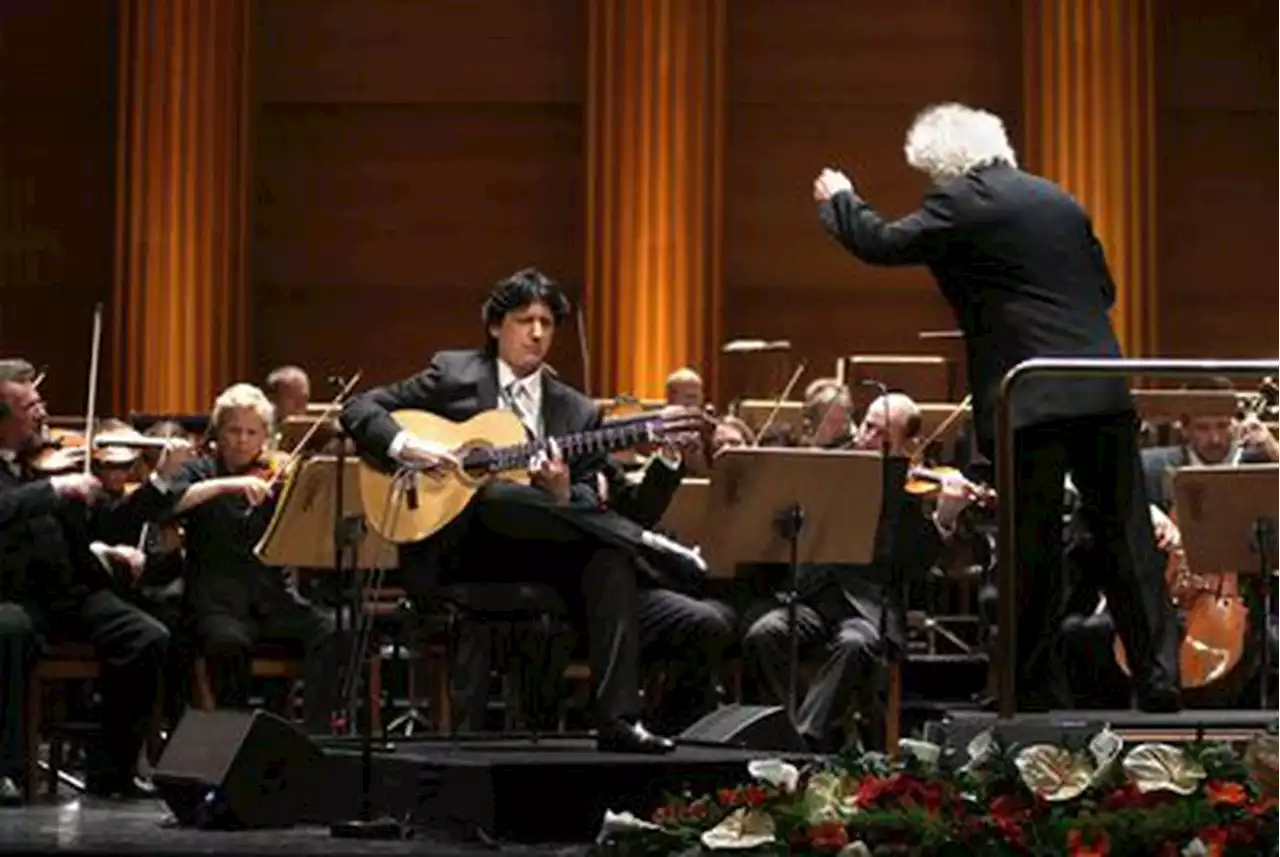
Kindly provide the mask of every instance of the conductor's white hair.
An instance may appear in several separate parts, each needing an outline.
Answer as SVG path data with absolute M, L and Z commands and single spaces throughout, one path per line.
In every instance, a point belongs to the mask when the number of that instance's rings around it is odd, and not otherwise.
M 928 107 L 917 116 L 908 132 L 904 149 L 907 161 L 912 167 L 929 175 L 936 184 L 951 180 L 980 167 L 1001 161 L 1016 167 L 1016 159 L 1001 118 L 991 113 L 956 103 L 948 103 Z

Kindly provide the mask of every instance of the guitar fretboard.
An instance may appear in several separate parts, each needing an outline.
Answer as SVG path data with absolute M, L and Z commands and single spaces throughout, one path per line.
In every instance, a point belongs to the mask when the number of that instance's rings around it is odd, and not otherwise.
M 553 441 L 564 460 L 569 461 L 587 455 L 613 452 L 656 440 L 662 418 L 654 416 L 641 416 L 611 422 L 599 429 L 576 433 L 509 446 L 471 449 L 462 458 L 463 468 L 468 471 L 497 472 L 527 468 L 532 458 L 541 453 L 549 454 Z

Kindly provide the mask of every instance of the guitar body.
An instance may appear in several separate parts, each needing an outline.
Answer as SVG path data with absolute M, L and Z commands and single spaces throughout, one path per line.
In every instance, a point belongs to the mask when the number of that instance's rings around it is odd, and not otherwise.
M 528 471 L 516 470 L 481 477 L 453 471 L 439 475 L 421 472 L 406 474 L 400 478 L 362 460 L 359 479 L 360 492 L 368 527 L 389 541 L 400 544 L 423 540 L 444 528 L 464 510 L 479 489 L 492 478 L 528 483 Z M 450 449 L 460 458 L 470 449 L 519 445 L 527 440 L 525 428 L 513 412 L 505 410 L 489 410 L 459 423 L 422 411 L 404 410 L 390 414 L 400 427 L 416 436 Z

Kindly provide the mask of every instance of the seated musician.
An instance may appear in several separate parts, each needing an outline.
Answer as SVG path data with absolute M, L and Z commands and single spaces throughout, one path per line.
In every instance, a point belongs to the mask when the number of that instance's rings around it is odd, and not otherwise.
M 28 675 L 46 638 L 86 638 L 102 657 L 102 729 L 86 758 L 86 789 L 93 795 L 133 797 L 151 794 L 154 789 L 136 777 L 136 763 L 150 722 L 169 635 L 163 625 L 113 592 L 106 556 L 94 552 L 85 506 L 102 498 L 99 479 L 83 473 L 36 479 L 24 463 L 42 441 L 46 413 L 30 364 L 21 360 L 0 361 L 0 518 L 0 803 L 18 803 L 25 759 L 24 698 Z M 160 464 L 159 471 L 114 511 L 122 519 L 144 519 L 161 513 L 168 503 L 166 482 L 183 464 L 181 452 Z
M 1231 466 L 1252 463 L 1263 463 L 1277 460 L 1277 441 L 1255 414 L 1248 414 L 1238 420 L 1228 416 L 1213 416 L 1184 414 L 1179 422 L 1183 442 L 1179 445 L 1147 448 L 1141 451 L 1148 500 L 1167 512 L 1173 505 L 1172 473 L 1185 466 L 1222 465 Z M 1231 391 L 1233 387 L 1229 379 L 1219 377 L 1189 383 L 1183 386 L 1184 390 Z
M 266 378 L 265 391 L 275 410 L 275 419 L 282 424 L 286 417 L 305 415 L 310 398 L 311 391 L 309 375 L 300 366 L 286 365 L 273 369 Z
M 273 407 L 259 387 L 238 383 L 223 391 L 215 401 L 209 425 L 214 439 L 213 455 L 190 461 L 178 476 L 176 490 L 181 494 L 172 512 L 185 528 L 185 597 L 196 639 L 208 667 L 213 689 L 219 705 L 242 707 L 248 705 L 251 659 L 254 646 L 261 640 L 295 645 L 305 658 L 304 727 L 310 734 L 330 734 L 333 715 L 339 709 L 340 673 L 344 654 L 332 614 L 300 596 L 288 570 L 265 565 L 254 552 L 274 513 L 275 495 L 268 492 L 275 467 L 266 445 L 274 423 Z
M 883 737 L 883 667 L 890 648 L 903 646 L 903 620 L 900 596 L 893 589 L 894 566 L 903 577 L 925 573 L 943 545 L 942 531 L 952 529 L 963 503 L 940 503 L 932 521 L 917 497 L 905 497 L 898 527 L 887 553 L 877 547 L 878 560 L 870 565 L 804 565 L 800 570 L 797 622 L 801 652 L 825 649 L 826 658 L 798 708 L 797 728 L 817 752 L 835 752 L 843 743 L 842 719 L 855 701 L 864 726 L 863 744 L 878 747 Z M 787 609 L 770 600 L 747 611 L 744 652 L 759 694 L 776 705 L 787 698 L 789 677 L 789 630 Z M 872 450 L 887 448 L 890 455 L 904 455 L 922 420 L 912 399 L 898 392 L 872 401 L 852 441 L 855 449 Z
M 705 404 L 704 382 L 700 374 L 690 367 L 684 367 L 674 371 L 668 375 L 665 381 L 665 396 L 667 404 L 692 408 L 702 408 Z
M 491 482 L 482 488 L 461 515 L 433 537 L 402 551 L 401 560 L 409 588 L 429 600 L 435 584 L 492 580 L 551 583 L 585 615 L 599 748 L 664 754 L 673 744 L 642 726 L 638 676 L 641 638 L 638 616 L 639 584 L 633 546 L 615 535 L 617 516 L 603 513 L 596 491 L 596 477 L 604 463 L 604 455 L 585 454 L 568 463 L 554 452 L 534 465 L 531 486 Z M 530 437 L 549 438 L 597 427 L 602 417 L 593 402 L 543 369 L 555 330 L 569 314 L 569 303 L 556 284 L 537 270 L 525 269 L 497 283 L 481 310 L 487 339 L 483 350 L 438 352 L 419 375 L 358 395 L 345 406 L 341 422 L 363 453 L 387 466 L 392 460 L 440 470 L 459 466 L 449 450 L 437 442 L 405 432 L 389 413 L 401 409 L 419 409 L 458 422 L 495 408 L 509 409 L 519 417 Z
M 1078 525 L 1069 535 L 1067 566 L 1072 585 L 1062 629 L 1072 692 L 1082 707 L 1128 708 L 1130 691 L 1128 677 L 1117 665 L 1114 654 L 1115 626 L 1110 611 L 1099 601 L 1098 584 L 1091 571 L 1106 565 L 1095 555 L 1096 546 Z M 1184 441 L 1183 445 L 1144 449 L 1142 457 L 1161 566 L 1167 566 L 1181 547 L 1181 534 L 1167 513 L 1173 513 L 1173 474 L 1183 467 L 1197 465 L 1239 466 L 1274 460 L 1274 438 L 1254 414 L 1237 421 L 1227 416 L 1183 416 L 1180 422 Z M 1246 631 L 1245 655 L 1233 669 L 1203 687 L 1185 686 L 1182 693 L 1199 708 L 1220 705 L 1252 705 L 1260 696 L 1250 684 L 1253 678 L 1268 682 L 1268 693 L 1274 684 L 1274 669 L 1262 670 L 1260 661 L 1274 666 L 1278 656 L 1274 626 L 1274 597 L 1272 613 L 1267 616 L 1265 600 L 1250 597 L 1247 592 L 1244 596 L 1249 627 Z M 1231 390 L 1230 382 L 1222 378 L 1187 385 L 1184 389 Z M 1185 635 L 1187 614 L 1180 606 L 1179 617 Z
M 189 641 L 183 627 L 183 569 L 182 536 L 179 525 L 171 520 L 141 521 L 121 521 L 111 516 L 98 516 L 96 512 L 107 504 L 100 503 L 95 507 L 95 537 L 105 544 L 114 545 L 113 558 L 123 571 L 118 590 L 125 598 L 164 624 L 171 636 L 163 674 L 162 717 L 167 724 L 176 724 L 188 695 L 191 661 Z M 147 481 L 158 465 L 165 450 L 152 448 L 139 451 L 111 448 L 95 459 L 95 471 L 102 483 L 104 494 L 114 503 L 120 503 L 130 490 Z M 169 439 L 175 449 L 187 449 L 193 446 L 185 430 L 175 422 L 159 422 L 148 428 L 144 437 Z M 100 421 L 96 438 L 122 437 L 133 438 L 143 437 L 130 424 L 111 418 Z
M 803 430 L 810 446 L 827 449 L 848 448 L 854 444 L 852 397 L 848 388 L 835 379 L 823 379 L 809 385 L 806 390 L 802 413 Z

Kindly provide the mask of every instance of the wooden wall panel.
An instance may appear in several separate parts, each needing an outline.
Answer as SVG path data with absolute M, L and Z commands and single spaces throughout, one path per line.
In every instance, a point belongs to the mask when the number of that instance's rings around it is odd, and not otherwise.
M 1162 9 L 1157 32 L 1159 152 L 1158 198 L 1161 341 L 1165 354 L 1184 356 L 1265 357 L 1277 354 L 1278 303 L 1277 298 L 1277 100 L 1277 5 L 1266 0 L 1223 3 L 1212 0 L 1181 0 Z
M 478 306 L 494 281 L 521 267 L 535 265 L 576 291 L 582 268 L 584 6 L 569 0 L 411 3 L 392 0 L 276 0 L 262 5 L 259 36 L 255 227 L 256 334 L 258 371 L 284 361 L 301 363 L 316 372 L 363 370 L 370 383 L 415 372 L 437 348 L 476 345 L 482 340 Z M 575 384 L 581 375 L 576 332 L 571 326 L 559 335 L 551 360 Z
M 1018 140 L 1020 100 L 1017 4 L 1006 0 L 903 0 L 893 3 L 773 2 L 769 0 L 734 0 L 729 9 L 725 201 L 724 337 L 789 338 L 797 345 L 796 356 L 810 359 L 810 374 L 828 374 L 838 356 L 856 352 L 940 353 L 945 346 L 917 340 L 919 330 L 953 327 L 950 313 L 924 269 L 875 269 L 853 260 L 821 231 L 810 186 L 820 169 L 830 164 L 845 169 L 865 196 L 886 215 L 900 216 L 917 206 L 928 180 L 907 167 L 901 149 L 909 122 L 920 109 L 935 101 L 960 100 L 992 109 L 1004 116 L 1014 140 Z
M 114 200 L 115 22 L 114 4 L 48 0 L 40 3 L 0 3 L 0 355 L 20 354 L 50 371 L 42 390 L 56 413 L 82 413 L 85 402 L 93 304 L 110 296 Z M 104 366 L 99 401 L 109 401 L 109 368 Z

